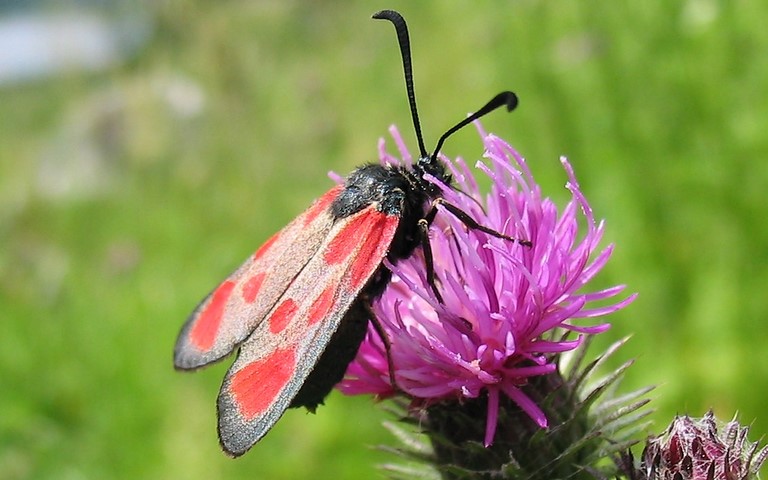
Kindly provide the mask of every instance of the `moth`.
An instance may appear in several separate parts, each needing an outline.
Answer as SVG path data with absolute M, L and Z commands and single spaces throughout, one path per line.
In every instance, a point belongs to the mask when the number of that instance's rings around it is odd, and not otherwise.
M 450 184 L 450 176 L 436 155 L 446 139 L 463 126 L 504 105 L 511 111 L 519 103 L 513 92 L 502 92 L 475 113 L 442 134 L 432 155 L 425 150 L 418 117 L 413 86 L 409 34 L 403 17 L 393 10 L 383 10 L 372 16 L 393 23 L 399 40 L 410 109 L 421 156 L 411 167 L 371 163 L 354 170 L 343 183 L 330 189 L 294 220 L 268 240 L 199 304 L 182 328 L 175 345 L 174 364 L 178 370 L 194 370 L 216 362 L 239 348 L 238 356 L 226 374 L 218 396 L 218 433 L 223 450 L 233 456 L 242 455 L 268 432 L 288 408 L 303 406 L 313 412 L 344 374 L 364 338 L 370 322 L 378 326 L 369 306 L 383 291 L 392 276 L 383 261 L 395 262 L 410 256 L 420 245 L 424 250 L 427 277 L 439 299 L 427 232 L 440 206 L 461 219 L 468 227 L 523 244 L 530 244 L 479 225 L 463 211 L 441 199 L 439 188 L 424 177 L 428 175 Z M 380 325 L 377 330 L 388 346 Z

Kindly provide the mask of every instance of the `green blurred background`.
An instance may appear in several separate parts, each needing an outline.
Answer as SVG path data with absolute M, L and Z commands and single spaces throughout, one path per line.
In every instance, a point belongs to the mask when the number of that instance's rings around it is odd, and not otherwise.
M 607 241 L 617 243 L 615 255 L 597 282 L 599 287 L 622 282 L 641 295 L 634 305 L 612 317 L 615 327 L 599 339 L 602 346 L 630 333 L 634 337 L 614 360 L 639 359 L 623 383 L 624 390 L 654 383 L 655 430 L 663 429 L 676 412 L 702 415 L 710 406 L 726 421 L 737 411 L 756 439 L 768 432 L 768 355 L 767 342 L 768 176 L 768 3 L 761 0 L 636 2 L 586 1 L 427 2 L 205 1 L 145 3 L 79 2 L 66 9 L 59 3 L 31 2 L 22 10 L 0 4 L 0 21 L 20 15 L 74 15 L 109 22 L 118 53 L 100 64 L 78 68 L 76 60 L 49 72 L 17 77 L 0 72 L 0 479 L 72 479 L 139 478 L 230 479 L 369 478 L 378 475 L 375 465 L 392 459 L 371 446 L 395 441 L 380 425 L 387 415 L 368 398 L 345 398 L 335 392 L 316 415 L 290 410 L 271 433 L 241 460 L 227 459 L 218 449 L 215 430 L 215 397 L 228 361 L 193 375 L 174 373 L 170 359 L 177 331 L 198 300 L 260 244 L 330 186 L 326 171 L 346 172 L 376 157 L 376 141 L 396 122 L 414 147 L 395 36 L 391 25 L 368 19 L 376 9 L 401 10 L 411 26 L 417 93 L 428 145 L 454 122 L 502 89 L 514 89 L 522 99 L 518 112 L 490 115 L 484 125 L 513 143 L 524 154 L 545 191 L 563 204 L 567 197 L 558 155 L 568 155 L 598 217 L 607 219 Z M 444 152 L 477 160 L 481 145 L 471 128 L 451 139 Z M 27 57 L 19 42 L 10 49 Z

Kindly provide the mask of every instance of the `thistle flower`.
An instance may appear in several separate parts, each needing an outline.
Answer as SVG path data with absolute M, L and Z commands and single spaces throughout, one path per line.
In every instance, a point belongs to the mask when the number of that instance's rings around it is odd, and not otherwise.
M 634 479 L 653 480 L 680 479 L 742 480 L 757 478 L 758 471 L 768 455 L 768 446 L 758 451 L 758 444 L 748 442 L 747 437 L 749 429 L 740 425 L 735 419 L 725 424 L 721 431 L 718 430 L 718 423 L 712 411 L 709 411 L 702 419 L 693 419 L 687 416 L 677 416 L 664 434 L 649 438 L 643 452 L 640 469 L 629 476 Z
M 477 167 L 491 182 L 490 193 L 484 196 L 468 165 L 460 158 L 452 161 L 442 157 L 453 174 L 458 191 L 430 178 L 442 191 L 444 199 L 470 215 L 477 223 L 515 238 L 533 242 L 530 247 L 468 228 L 460 219 L 441 208 L 431 227 L 430 236 L 437 285 L 444 302 L 439 302 L 426 279 L 424 254 L 419 250 L 409 259 L 387 266 L 393 273 L 392 282 L 372 308 L 391 343 L 391 354 L 397 390 L 391 384 L 386 351 L 379 335 L 372 327 L 339 388 L 345 394 L 374 394 L 382 398 L 402 393 L 408 397 L 413 405 L 436 413 L 441 405 L 477 406 L 485 414 L 482 441 L 486 447 L 493 443 L 502 410 L 516 409 L 542 430 L 551 424 L 544 407 L 528 390 L 530 385 L 557 372 L 559 354 L 577 349 L 587 337 L 608 330 L 609 324 L 591 320 L 617 311 L 634 300 L 635 295 L 617 299 L 625 286 L 617 286 L 597 291 L 585 291 L 589 281 L 603 268 L 612 253 L 613 245 L 597 250 L 603 234 L 603 222 L 596 222 L 590 206 L 579 187 L 570 163 L 561 157 L 572 199 L 561 212 L 550 198 L 544 198 L 524 160 L 507 142 L 478 128 L 485 147 L 486 163 L 478 162 Z M 394 126 L 389 130 L 401 154 L 399 159 L 386 152 L 383 139 L 378 147 L 382 163 L 408 164 L 413 160 Z

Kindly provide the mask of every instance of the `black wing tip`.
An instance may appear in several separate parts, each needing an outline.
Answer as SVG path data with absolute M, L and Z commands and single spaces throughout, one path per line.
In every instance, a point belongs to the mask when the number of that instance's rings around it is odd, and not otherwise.
M 189 355 L 184 353 L 184 347 L 183 342 L 179 341 L 176 345 L 174 350 L 173 357 L 173 366 L 176 371 L 189 371 L 197 368 L 193 366 L 194 362 L 190 361 Z
M 229 458 L 237 458 L 243 455 L 253 447 L 264 434 L 257 431 L 239 414 L 238 409 L 228 392 L 231 378 L 231 366 L 220 388 L 216 403 L 217 409 L 217 431 L 220 448 Z
M 184 358 L 178 359 L 174 358 L 174 370 L 182 372 L 190 372 L 198 370 L 207 365 L 205 364 L 199 364 L 188 360 Z
M 238 433 L 236 428 L 233 428 L 233 425 L 225 426 L 221 415 L 220 414 L 218 425 L 218 438 L 220 447 L 226 456 L 234 459 L 241 457 L 255 445 L 256 441 L 251 441 L 245 438 L 244 431 Z
M 237 459 L 246 453 L 252 447 L 249 447 L 243 450 L 234 450 L 227 446 L 221 437 L 219 437 L 219 441 L 220 447 L 226 456 L 233 459 Z
M 199 352 L 189 351 L 189 347 L 181 344 L 174 350 L 174 357 L 173 359 L 174 369 L 178 371 L 195 371 L 216 363 L 227 357 L 229 355 L 205 355 Z
M 234 459 L 240 457 L 246 453 L 263 437 L 266 432 L 254 435 L 254 433 L 245 422 L 233 419 L 232 413 L 228 414 L 221 409 L 222 399 L 220 395 L 219 400 L 219 410 L 217 430 L 219 443 L 221 449 L 227 456 Z
M 239 458 L 249 451 L 265 436 L 268 431 L 254 431 L 248 428 L 247 424 L 240 422 L 228 423 L 220 413 L 217 431 L 218 435 L 219 444 L 224 454 L 233 459 Z

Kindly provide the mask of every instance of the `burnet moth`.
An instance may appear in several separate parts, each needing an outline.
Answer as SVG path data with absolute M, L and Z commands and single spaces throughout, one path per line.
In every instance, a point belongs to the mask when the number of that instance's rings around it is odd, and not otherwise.
M 382 293 L 392 274 L 383 264 L 386 257 L 391 263 L 409 257 L 419 245 L 424 249 L 427 278 L 437 294 L 427 231 L 440 205 L 470 228 L 526 245 L 531 245 L 477 224 L 467 214 L 441 199 L 438 187 L 424 178 L 426 174 L 450 184 L 450 176 L 436 155 L 445 140 L 460 128 L 503 105 L 511 111 L 518 103 L 513 92 L 503 92 L 441 136 L 433 153 L 428 155 L 423 143 L 413 89 L 408 31 L 404 20 L 398 12 L 383 10 L 372 17 L 393 22 L 399 40 L 411 113 L 421 157 L 410 167 L 370 163 L 352 171 L 343 184 L 331 188 L 298 217 L 274 235 L 200 303 L 181 330 L 175 346 L 174 363 L 178 370 L 194 370 L 216 362 L 239 348 L 237 358 L 225 376 L 218 398 L 218 433 L 223 450 L 234 457 L 244 454 L 272 428 L 288 407 L 304 407 L 313 412 L 343 376 L 363 340 L 370 320 L 376 326 L 369 303 Z

